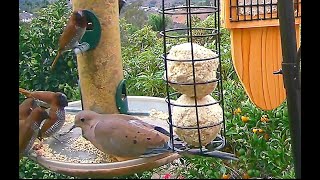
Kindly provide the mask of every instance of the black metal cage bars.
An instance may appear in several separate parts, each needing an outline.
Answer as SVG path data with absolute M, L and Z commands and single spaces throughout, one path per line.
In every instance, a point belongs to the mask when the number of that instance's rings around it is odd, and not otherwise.
M 220 43 L 220 5 L 219 0 L 213 0 L 212 6 L 195 6 L 191 4 L 190 0 L 185 0 L 185 4 L 181 6 L 172 8 L 165 8 L 165 0 L 162 0 L 162 9 L 158 12 L 162 14 L 163 22 L 163 29 L 160 33 L 163 38 L 163 54 L 162 58 L 165 66 L 165 75 L 164 80 L 166 83 L 167 94 L 166 101 L 168 105 L 168 112 L 169 114 L 168 123 L 170 127 L 170 138 L 173 151 L 186 150 L 190 152 L 195 152 L 196 154 L 203 155 L 207 152 L 218 150 L 224 147 L 226 143 L 225 134 L 226 129 L 225 124 L 222 83 L 221 68 Z M 211 93 L 216 98 L 216 102 L 198 105 L 197 98 L 195 98 L 194 105 L 185 105 L 174 102 L 173 99 L 178 93 L 169 93 L 170 84 L 183 85 L 193 85 L 194 97 L 197 97 L 196 85 L 207 84 L 217 83 L 215 90 Z M 193 83 L 182 83 L 169 81 L 168 76 L 168 61 L 191 62 L 192 64 L 192 69 Z M 174 106 L 183 107 L 195 107 L 197 127 L 186 127 L 178 126 L 173 123 L 172 114 L 172 109 Z M 216 79 L 204 82 L 196 82 L 195 67 L 195 62 L 202 61 L 209 61 L 218 58 L 219 60 L 219 65 L 216 74 Z M 222 121 L 206 126 L 200 126 L 199 121 L 198 108 L 200 107 L 209 106 L 217 103 L 221 106 L 223 115 Z M 169 51 L 168 45 L 170 45 L 169 41 L 178 38 L 179 40 L 183 39 L 191 44 L 191 59 L 179 60 L 171 59 L 167 58 Z M 201 39 L 206 40 L 211 39 L 214 45 L 212 50 L 217 54 L 216 56 L 204 59 L 194 59 L 194 41 Z M 182 147 L 181 144 L 176 144 L 177 141 L 182 141 L 177 137 L 173 137 L 173 128 L 177 128 L 187 130 L 197 130 L 199 147 L 193 147 L 185 143 Z M 201 139 L 200 130 L 206 128 L 214 127 L 223 123 L 219 136 L 210 143 L 204 147 L 202 144 Z M 214 28 L 197 27 L 193 27 L 192 16 L 193 16 L 198 14 L 206 14 L 214 16 Z M 164 18 L 171 15 L 181 15 L 186 17 L 186 28 L 177 28 L 167 29 Z M 203 33 L 199 35 L 194 35 L 195 31 L 202 31 Z M 182 31 L 186 33 L 177 33 Z
M 279 0 L 229 0 L 230 6 L 229 5 L 230 13 L 230 21 L 244 21 L 261 20 L 274 19 L 278 19 L 278 8 L 277 1 Z M 294 6 L 295 17 L 301 17 L 301 0 L 293 0 Z

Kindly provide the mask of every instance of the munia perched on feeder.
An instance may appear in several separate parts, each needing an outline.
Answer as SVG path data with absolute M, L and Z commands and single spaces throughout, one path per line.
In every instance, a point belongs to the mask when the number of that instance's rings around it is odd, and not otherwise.
M 69 132 L 76 127 L 80 127 L 82 130 L 82 136 L 93 144 L 97 148 L 103 152 L 114 157 L 119 161 L 127 160 L 142 157 L 149 157 L 172 152 L 170 141 L 170 133 L 161 127 L 149 124 L 136 117 L 122 114 L 99 114 L 93 111 L 87 110 L 79 112 L 75 117 L 74 125 L 70 128 Z M 235 159 L 231 154 L 218 151 L 211 151 L 204 155 L 213 157 L 217 157 L 225 159 Z M 192 152 L 179 150 L 177 153 L 184 155 L 198 154 Z M 183 145 L 183 143 L 176 141 L 174 141 L 175 147 Z
M 79 46 L 79 42 L 85 33 L 88 24 L 87 19 L 84 12 L 81 10 L 77 10 L 79 11 L 74 11 L 71 15 L 67 24 L 64 30 L 59 39 L 59 46 L 57 54 L 51 66 L 51 69 L 53 69 L 58 59 L 59 59 L 60 55 L 69 50 L 71 50 Z
M 59 92 L 43 91 L 37 91 L 31 92 L 21 88 L 19 88 L 19 92 L 24 95 L 28 98 L 34 98 L 34 99 L 42 101 L 50 105 L 49 114 L 49 118 L 45 121 L 41 127 L 38 137 L 41 141 L 42 138 L 51 136 L 57 132 L 61 129 L 65 121 L 65 111 L 64 107 L 68 106 L 68 103 L 67 98 L 65 94 Z
M 51 66 L 51 69 L 53 69 L 59 58 L 64 52 L 68 51 L 80 46 L 79 42 L 85 33 L 85 32 L 87 28 L 91 28 L 92 24 L 87 24 L 89 23 L 85 14 L 83 10 L 77 10 L 79 11 L 74 11 L 71 15 L 67 24 L 64 30 L 59 39 L 59 46 L 57 54 Z M 126 1 L 124 0 L 118 0 L 119 6 L 119 15 L 123 6 L 125 5 Z M 81 48 L 79 48 L 80 50 L 81 52 Z
M 28 154 L 34 143 L 34 142 L 38 135 L 41 122 L 49 117 L 48 113 L 43 108 L 39 107 L 35 107 L 35 109 L 30 109 L 31 111 L 27 118 L 19 120 L 19 160 L 24 156 Z M 26 100 L 30 102 L 30 98 Z

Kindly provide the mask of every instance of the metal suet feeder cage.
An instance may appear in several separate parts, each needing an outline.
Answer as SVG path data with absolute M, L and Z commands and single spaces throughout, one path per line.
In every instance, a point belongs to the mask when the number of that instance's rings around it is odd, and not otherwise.
M 277 108 L 287 99 L 282 77 L 278 75 L 275 75 L 281 67 L 282 57 L 281 40 L 280 32 L 278 0 L 222 0 L 222 26 L 230 30 L 231 38 L 231 47 L 233 63 L 237 74 L 251 102 L 263 110 L 271 110 Z M 298 48 L 300 45 L 300 29 L 299 25 L 301 24 L 301 0 L 292 0 L 294 5 L 295 28 L 297 43 Z
M 173 152 L 146 158 L 139 158 L 120 162 L 100 163 L 77 163 L 60 161 L 37 155 L 29 157 L 41 165 L 53 171 L 68 175 L 80 177 L 101 178 L 128 175 L 152 169 L 171 162 L 180 157 L 179 151 L 188 151 L 193 154 L 202 156 L 215 157 L 236 160 L 235 155 L 220 151 L 226 145 L 225 133 L 226 129 L 225 124 L 221 69 L 220 42 L 220 0 L 215 0 L 211 6 L 192 6 L 190 0 L 185 0 L 185 5 L 174 8 L 166 8 L 163 0 L 161 13 L 163 18 L 167 15 L 185 15 L 187 22 L 187 28 L 180 28 L 166 29 L 164 20 L 162 35 L 164 43 L 163 61 L 165 65 L 164 77 L 167 90 L 167 98 L 162 98 L 139 96 L 127 96 L 121 56 L 118 3 L 112 0 L 95 1 L 73 0 L 73 10 L 83 9 L 92 25 L 86 32 L 81 41 L 85 51 L 76 51 L 79 77 L 79 84 L 81 91 L 81 101 L 72 102 L 65 108 L 67 113 L 73 115 L 81 110 L 91 110 L 96 112 L 109 114 L 116 113 L 128 114 L 138 116 L 145 122 L 159 126 L 170 131 L 170 139 Z M 183 60 L 183 62 L 192 63 L 192 74 L 194 81 L 190 83 L 173 82 L 168 79 L 168 63 L 177 61 L 168 57 L 168 42 L 172 39 L 179 39 L 183 38 L 190 43 L 192 58 Z M 169 89 L 172 84 L 193 87 L 194 97 L 199 97 L 199 92 L 197 87 L 202 85 L 213 88 L 204 95 L 216 98 L 213 102 L 199 104 L 200 100 L 195 98 L 194 105 L 179 104 L 174 98 L 178 93 L 169 94 Z M 92 159 L 97 157 L 84 151 L 69 151 L 71 143 L 69 140 L 75 139 L 81 136 L 81 129 L 76 129 L 59 140 L 50 137 L 44 142 L 56 152 L 69 157 L 77 157 L 81 159 Z M 214 79 L 203 82 L 196 82 L 195 63 L 200 62 L 209 62 L 214 59 L 218 60 L 217 71 L 208 73 L 215 73 Z M 175 107 L 195 109 L 194 118 L 196 125 L 185 127 L 175 124 L 172 111 Z M 212 51 L 216 54 L 208 58 L 195 59 L 193 54 L 195 41 L 199 40 L 206 41 L 208 37 L 212 39 Z M 199 109 L 210 106 L 220 106 L 220 116 L 219 121 L 203 126 L 200 122 Z M 192 27 L 192 16 L 198 14 L 214 14 L 214 28 Z M 180 129 L 184 131 L 195 131 L 197 135 L 198 146 L 191 146 L 174 134 L 174 129 Z M 219 131 L 210 142 L 204 143 L 201 136 L 203 129 L 220 127 Z M 149 114 L 152 109 L 168 113 L 168 121 L 150 120 Z M 67 131 L 73 124 L 66 124 L 61 131 Z M 200 35 L 194 35 L 194 31 L 202 31 L 207 33 Z M 204 9 L 200 13 L 197 9 Z M 214 117 L 209 115 L 208 120 Z M 186 32 L 181 34 L 177 32 Z
M 222 81 L 221 70 L 220 39 L 220 7 L 219 0 L 214 0 L 212 6 L 196 6 L 192 5 L 190 0 L 186 0 L 184 5 L 179 7 L 169 8 L 165 8 L 165 0 L 162 0 L 162 10 L 160 11 L 164 20 L 165 16 L 181 15 L 185 16 L 187 26 L 184 28 L 177 28 L 167 29 L 165 20 L 162 21 L 164 30 L 160 33 L 163 37 L 163 54 L 162 58 L 164 62 L 165 66 L 164 80 L 166 81 L 167 96 L 166 101 L 168 105 L 168 111 L 169 115 L 168 122 L 170 126 L 171 144 L 173 144 L 173 150 L 181 151 L 186 150 L 195 154 L 206 156 L 211 156 L 214 152 L 223 148 L 226 144 L 225 133 L 226 129 L 225 124 Z M 192 70 L 191 75 L 190 75 L 194 82 L 179 82 L 170 80 L 168 73 L 169 69 L 168 64 L 173 62 L 191 64 Z M 209 73 L 216 73 L 215 78 L 206 81 L 196 82 L 196 72 L 195 63 L 212 63 L 213 59 L 218 59 L 219 63 L 217 70 Z M 188 42 L 187 46 L 190 46 L 191 54 L 190 58 L 186 59 L 176 59 L 169 57 L 169 48 L 171 39 L 177 39 Z M 205 125 L 200 124 L 201 119 L 199 109 L 212 106 L 214 105 L 220 105 L 222 116 L 218 121 Z M 214 42 L 214 47 L 212 50 L 215 54 L 206 58 L 195 58 L 194 51 L 197 42 L 205 41 L 207 38 L 212 38 L 212 42 Z M 197 122 L 190 126 L 177 125 L 176 120 L 173 115 L 176 107 L 188 109 L 188 111 L 193 109 L 194 116 L 191 115 L 190 121 Z M 214 28 L 193 27 L 192 16 L 199 14 L 208 14 L 213 16 L 214 22 Z M 174 128 L 177 131 L 184 131 L 188 134 L 188 131 L 194 131 L 196 136 L 194 140 L 198 145 L 189 144 L 184 142 L 182 147 L 180 143 L 174 144 L 178 141 L 183 141 L 179 138 L 173 136 Z M 181 86 L 188 86 L 192 89 L 193 94 L 189 92 L 188 95 L 181 95 L 178 99 L 183 96 L 188 99 L 188 98 L 195 103 L 188 104 L 175 100 L 178 94 L 185 94 L 182 92 L 170 93 L 169 90 L 170 86 L 174 87 Z M 204 145 L 202 134 L 205 134 L 203 130 L 218 127 L 223 126 L 217 137 Z M 211 88 L 198 98 L 197 93 L 201 88 L 196 87 L 198 86 L 207 85 L 202 87 L 204 88 L 217 85 L 215 83 L 219 84 L 215 87 Z M 211 93 L 216 99 L 216 101 L 210 101 L 203 103 L 199 103 L 202 98 L 209 96 L 211 97 Z M 193 33 L 197 31 L 201 31 L 205 33 L 198 35 Z M 236 159 L 229 153 L 229 159 Z M 208 117 L 207 121 L 214 117 Z M 181 112 L 183 113 L 187 116 L 187 112 Z

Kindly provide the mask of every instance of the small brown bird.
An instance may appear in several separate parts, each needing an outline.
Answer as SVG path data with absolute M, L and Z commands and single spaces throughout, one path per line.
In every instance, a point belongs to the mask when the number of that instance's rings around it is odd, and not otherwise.
M 86 30 L 87 25 L 88 23 L 85 15 L 83 11 L 79 10 L 80 11 L 74 11 L 70 17 L 68 22 L 59 40 L 59 48 L 56 56 L 51 66 L 51 69 L 53 69 L 57 61 L 62 54 L 67 51 L 73 49 L 79 45 L 79 42 L 83 36 Z
M 29 116 L 33 109 L 37 107 L 36 101 L 32 98 L 28 98 L 24 100 L 19 106 L 19 120 L 23 120 L 27 119 L 28 115 Z
M 39 107 L 43 107 L 41 108 L 48 109 L 50 106 L 46 103 L 44 102 L 30 97 L 30 98 L 25 99 L 19 106 L 19 120 L 23 120 L 27 119 L 27 118 L 30 114 L 34 108 Z
M 25 95 L 26 97 L 31 98 L 38 99 L 47 103 L 50 105 L 49 113 L 49 117 L 43 124 L 40 130 L 38 139 L 42 139 L 43 137 L 47 137 L 51 136 L 57 132 L 61 129 L 65 121 L 65 111 L 64 107 L 68 106 L 68 103 L 67 98 L 65 94 L 59 92 L 43 91 L 37 91 L 31 92 L 21 88 L 19 88 L 19 92 Z
M 97 148 L 103 152 L 114 157 L 120 161 L 138 158 L 141 157 L 149 157 L 161 154 L 173 152 L 172 151 L 169 139 L 170 133 L 161 127 L 149 124 L 136 117 L 122 114 L 99 114 L 89 110 L 79 111 L 75 118 L 74 124 L 69 131 L 76 127 L 80 127 L 82 130 L 82 136 L 93 144 Z M 225 159 L 237 159 L 231 154 L 218 151 L 209 151 L 204 153 L 205 156 L 213 157 L 217 157 Z M 198 155 L 200 151 L 198 149 L 191 151 L 181 150 L 182 149 L 175 151 L 181 155 Z M 180 146 L 184 143 L 177 141 L 173 143 Z
M 29 116 L 24 120 L 19 120 L 19 159 L 20 159 L 25 155 L 27 155 L 29 151 L 32 147 L 36 138 L 37 138 L 41 122 L 49 117 L 47 112 L 42 108 L 40 107 L 36 107 L 36 108 L 32 110 Z

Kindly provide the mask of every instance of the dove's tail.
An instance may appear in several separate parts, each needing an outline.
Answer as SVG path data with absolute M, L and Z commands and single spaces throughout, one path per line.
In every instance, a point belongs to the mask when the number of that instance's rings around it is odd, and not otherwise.
M 174 136 L 174 152 L 176 152 L 183 156 L 201 155 L 207 157 L 214 157 L 222 159 L 231 160 L 238 160 L 238 158 L 233 154 L 216 150 L 212 151 L 205 151 L 201 153 L 200 150 L 201 149 L 196 149 L 180 150 L 186 148 L 186 144 L 182 141 L 176 136 Z M 173 152 L 172 150 L 172 148 L 173 150 L 171 141 L 168 141 L 164 146 L 156 149 L 152 149 L 152 152 L 155 153 Z M 158 126 L 155 126 L 154 129 L 161 133 L 170 137 L 170 133 L 166 130 Z

